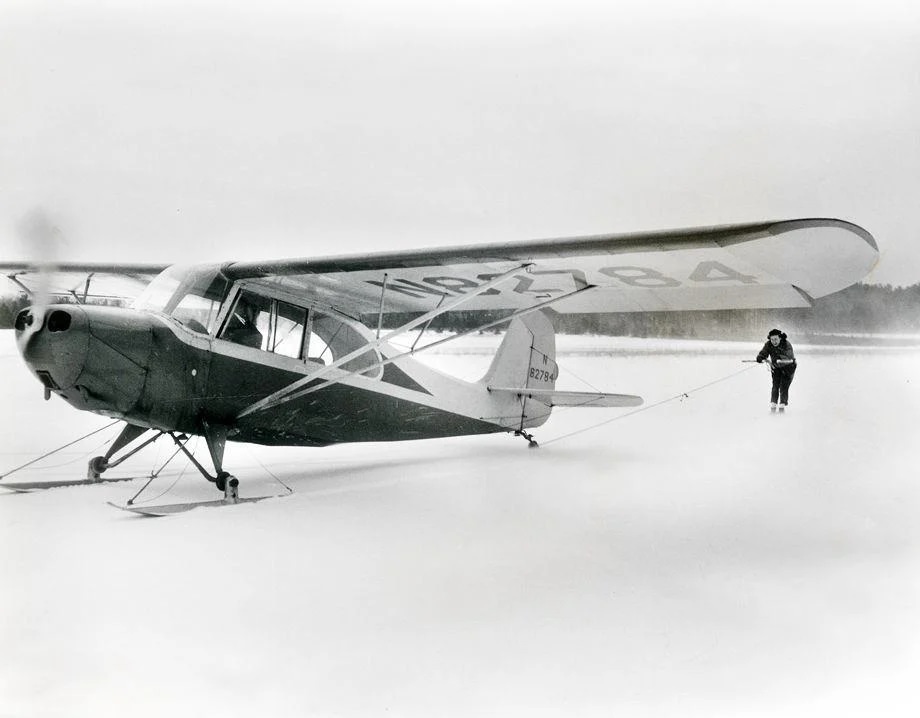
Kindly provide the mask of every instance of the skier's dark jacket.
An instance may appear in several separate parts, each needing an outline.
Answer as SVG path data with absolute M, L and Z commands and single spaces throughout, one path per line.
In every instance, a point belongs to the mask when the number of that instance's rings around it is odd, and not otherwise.
M 784 366 L 792 367 L 796 367 L 796 361 L 791 343 L 787 339 L 783 338 L 775 348 L 769 340 L 766 342 L 756 358 L 758 362 L 764 361 L 768 356 L 771 357 L 772 363 L 776 365 L 777 360 L 792 360 L 792 363 Z

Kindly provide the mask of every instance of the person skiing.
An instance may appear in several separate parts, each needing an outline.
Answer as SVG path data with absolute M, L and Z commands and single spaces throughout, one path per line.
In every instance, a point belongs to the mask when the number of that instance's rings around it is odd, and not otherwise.
M 780 412 L 784 412 L 788 402 L 789 388 L 794 376 L 797 365 L 792 346 L 787 339 L 787 335 L 777 328 L 769 330 L 767 341 L 755 358 L 758 363 L 768 362 L 772 373 L 771 402 L 770 406 L 771 412 L 775 412 L 778 408 Z

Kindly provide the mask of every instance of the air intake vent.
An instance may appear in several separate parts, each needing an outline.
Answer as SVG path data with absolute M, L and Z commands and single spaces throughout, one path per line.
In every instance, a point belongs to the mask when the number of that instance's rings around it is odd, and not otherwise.
M 62 332 L 68 330 L 71 325 L 71 314 L 62 310 L 54 310 L 51 314 L 47 322 L 47 327 L 49 332 Z

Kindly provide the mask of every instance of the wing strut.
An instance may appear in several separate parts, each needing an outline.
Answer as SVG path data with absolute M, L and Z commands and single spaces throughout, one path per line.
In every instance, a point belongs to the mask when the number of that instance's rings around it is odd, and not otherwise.
M 435 317 L 432 317 L 423 327 L 413 342 L 411 349 L 414 350 L 418 342 L 427 330 Z M 441 306 L 446 295 L 443 295 L 439 301 L 438 308 Z
M 19 272 L 14 272 L 6 275 L 7 279 L 8 279 L 22 289 L 30 298 L 34 297 L 34 293 L 31 289 L 18 279 Z
M 550 305 L 594 288 L 594 285 L 587 285 L 571 292 L 547 300 L 523 309 L 518 310 L 502 318 L 431 343 L 417 349 L 413 348 L 400 354 L 385 358 L 367 367 L 362 368 L 362 373 L 387 365 L 405 357 L 413 355 L 470 334 L 477 333 L 509 321 L 517 317 L 537 311 Z M 255 403 L 241 412 L 236 418 L 241 418 L 249 413 L 270 408 L 303 396 L 339 382 L 341 379 L 329 379 L 318 384 L 301 388 L 305 384 L 312 382 L 318 374 L 326 372 L 321 370 L 292 384 L 273 395 Z M 333 367 L 329 365 L 326 369 Z
M 489 290 L 522 270 L 532 266 L 532 262 L 526 262 L 517 265 L 479 286 L 416 318 L 383 336 L 343 356 L 327 365 L 247 407 L 238 414 L 238 419 L 256 411 L 265 409 L 293 398 L 291 394 L 307 384 L 316 380 L 341 366 L 389 341 L 393 338 L 405 333 L 443 313 L 447 312 Z
M 376 337 L 379 340 L 381 332 L 383 319 L 385 297 L 387 288 L 388 273 L 384 273 L 383 278 L 379 308 L 378 309 L 378 319 Z

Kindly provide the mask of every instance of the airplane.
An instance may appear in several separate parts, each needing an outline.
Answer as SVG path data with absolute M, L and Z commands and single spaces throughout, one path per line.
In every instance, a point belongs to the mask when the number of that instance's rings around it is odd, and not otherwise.
M 642 403 L 640 396 L 556 390 L 555 333 L 549 313 L 639 312 L 811 306 L 814 300 L 862 280 L 879 259 L 874 237 L 857 225 L 835 219 L 799 219 L 639 233 L 613 234 L 312 258 L 188 265 L 66 264 L 0 263 L 0 269 L 16 286 L 34 293 L 49 271 L 84 282 L 82 301 L 97 278 L 126 278 L 146 285 L 130 307 L 37 303 L 19 312 L 14 325 L 18 350 L 48 397 L 54 393 L 75 408 L 126 422 L 108 451 L 88 462 L 89 481 L 165 433 L 223 496 L 209 505 L 239 502 L 239 482 L 222 465 L 226 441 L 317 447 L 346 442 L 398 441 L 505 432 L 536 442 L 531 430 L 546 423 L 554 407 L 633 407 Z M 463 335 L 510 323 L 488 371 L 479 381 L 466 382 L 433 370 L 413 356 Z M 419 339 L 437 316 L 463 309 L 504 313 L 470 331 L 418 346 Z M 185 446 L 189 436 L 204 436 L 214 471 L 206 469 Z M 398 327 L 384 329 L 385 318 L 412 316 Z M 150 430 L 156 434 L 125 455 L 125 449 Z M 411 348 L 399 347 L 393 340 L 417 334 Z

